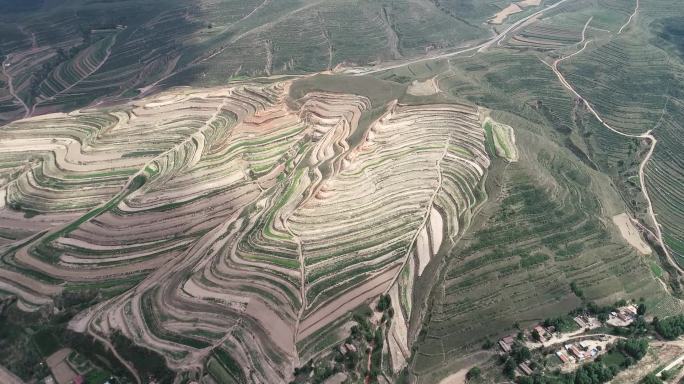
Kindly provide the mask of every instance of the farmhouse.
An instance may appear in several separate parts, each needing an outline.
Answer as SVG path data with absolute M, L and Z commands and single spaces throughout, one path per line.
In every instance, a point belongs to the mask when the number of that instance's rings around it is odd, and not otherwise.
M 588 326 L 582 318 L 583 317 L 577 316 L 573 319 L 577 325 L 581 328 L 585 328 Z
M 509 353 L 510 352 L 512 348 L 511 348 L 514 343 L 514 340 L 512 336 L 508 336 L 499 340 L 499 344 L 501 348 L 505 353 Z
M 634 321 L 637 316 L 637 310 L 635 306 L 631 305 L 629 306 L 621 307 L 610 313 L 609 320 L 606 322 L 610 325 L 618 327 L 624 327 L 630 325 Z
M 583 352 L 578 349 L 575 345 L 569 344 L 565 346 L 566 350 L 569 352 L 579 361 L 583 360 L 585 357 Z
M 529 376 L 530 375 L 532 375 L 533 371 L 529 366 L 529 361 L 525 361 L 527 362 L 520 363 L 518 367 L 523 373 Z
M 541 343 L 542 342 L 547 341 L 545 340 L 551 336 L 546 332 L 546 330 L 540 325 L 538 325 L 534 327 L 534 332 L 535 330 L 538 334 L 540 338 Z
M 621 309 L 622 311 L 629 314 L 633 317 L 636 317 L 638 314 L 638 308 L 634 305 L 633 304 L 625 307 L 623 307 Z
M 557 351 L 556 354 L 563 364 L 569 363 L 571 360 L 572 359 L 568 356 L 562 351 Z

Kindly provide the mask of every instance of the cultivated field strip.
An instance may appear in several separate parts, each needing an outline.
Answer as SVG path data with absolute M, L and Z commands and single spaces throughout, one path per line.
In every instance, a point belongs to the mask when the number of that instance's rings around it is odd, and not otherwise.
M 552 50 L 578 43 L 581 39 L 581 33 L 576 27 L 562 26 L 555 25 L 554 23 L 543 21 L 539 21 L 526 27 L 522 28 L 507 40 L 505 45 L 514 48 L 533 48 L 537 50 Z
M 480 191 L 489 163 L 477 107 L 461 104 L 403 105 L 393 101 L 379 118 L 361 125 L 363 115 L 371 112 L 371 100 L 359 95 L 312 91 L 297 100 L 286 100 L 291 82 L 204 89 L 180 88 L 114 108 L 48 115 L 17 121 L 2 128 L 0 164 L 4 205 L 0 209 L 3 271 L 0 277 L 1 290 L 17 295 L 21 309 L 32 310 L 51 305 L 53 298 L 70 286 L 101 288 L 106 300 L 72 320 L 71 328 L 102 338 L 117 332 L 162 354 L 174 370 L 198 371 L 216 348 L 224 349 L 241 367 L 252 367 L 256 379 L 279 383 L 290 374 L 292 365 L 328 349 L 324 340 L 340 340 L 349 329 L 345 322 L 350 311 L 387 291 L 400 292 L 396 321 L 405 325 L 392 332 L 402 345 L 394 351 L 399 369 L 407 355 L 407 324 L 411 314 L 412 285 L 447 240 L 456 237 L 468 226 L 474 209 L 486 196 Z

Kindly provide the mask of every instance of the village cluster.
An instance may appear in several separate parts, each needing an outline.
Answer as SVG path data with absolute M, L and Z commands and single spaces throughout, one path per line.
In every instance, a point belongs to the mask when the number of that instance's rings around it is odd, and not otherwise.
M 538 324 L 529 329 L 499 339 L 498 344 L 503 356 L 513 353 L 516 344 L 525 346 L 530 350 L 540 350 L 545 358 L 550 355 L 555 355 L 560 362 L 560 369 L 567 372 L 576 369 L 578 365 L 592 361 L 608 351 L 608 347 L 616 341 L 616 336 L 596 332 L 595 330 L 603 325 L 599 318 L 588 314 L 576 315 L 572 320 L 579 328 L 569 332 L 562 332 L 551 325 Z M 614 327 L 627 327 L 637 319 L 637 306 L 632 304 L 617 308 L 609 314 L 605 324 Z M 533 365 L 529 359 L 517 364 L 517 374 L 531 376 L 534 372 Z

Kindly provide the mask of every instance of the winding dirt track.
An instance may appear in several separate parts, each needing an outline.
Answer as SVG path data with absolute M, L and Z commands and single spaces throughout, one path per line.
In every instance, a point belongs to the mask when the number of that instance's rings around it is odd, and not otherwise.
M 133 376 L 137 383 L 139 384 L 143 383 L 137 371 L 133 366 L 133 365 L 123 358 L 109 340 L 100 336 L 100 335 L 88 328 L 88 333 L 93 337 L 104 344 L 108 349 L 119 361 L 123 365 L 124 365 Z
M 7 65 L 10 59 L 10 55 L 8 55 L 5 61 L 1 62 L 3 75 L 7 78 L 8 88 L 9 93 L 17 100 L 18 100 L 23 107 L 25 111 L 24 118 L 28 117 L 30 113 L 30 109 L 28 106 L 15 92 L 11 75 L 6 71 Z
M 621 34 L 624 29 L 625 28 L 629 25 L 634 16 L 637 14 L 639 7 L 639 0 L 636 0 L 636 5 L 634 11 L 629 17 L 627 21 L 621 27 L 617 33 L 618 35 Z
M 613 132 L 624 137 L 643 139 L 650 141 L 650 148 L 639 167 L 639 175 L 640 185 L 647 203 L 649 215 L 655 228 L 655 235 L 668 260 L 675 269 L 680 273 L 684 274 L 684 269 L 681 268 L 672 257 L 663 239 L 662 232 L 654 211 L 652 202 L 648 193 L 645 181 L 645 167 L 651 158 L 657 143 L 657 139 L 652 134 L 650 129 L 644 133 L 638 135 L 628 134 L 622 132 L 614 128 L 604 121 L 590 103 L 576 91 L 559 70 L 557 65 L 561 62 L 582 52 L 592 40 L 586 40 L 586 30 L 591 20 L 591 17 L 587 22 L 582 33 L 583 41 L 579 43 L 584 43 L 581 49 L 567 56 L 555 60 L 550 67 L 556 75 L 563 86 L 571 92 L 575 96 L 583 101 L 587 108 L 602 125 Z

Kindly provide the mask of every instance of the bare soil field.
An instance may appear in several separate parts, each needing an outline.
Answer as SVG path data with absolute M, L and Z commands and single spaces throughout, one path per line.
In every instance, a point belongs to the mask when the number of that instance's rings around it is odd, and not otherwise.
M 489 21 L 492 24 L 502 24 L 510 15 L 521 12 L 523 9 L 516 3 L 512 3 L 494 15 Z
M 636 226 L 632 223 L 631 219 L 626 213 L 622 213 L 613 217 L 612 219 L 614 223 L 618 228 L 623 238 L 633 247 L 642 254 L 646 255 L 652 252 L 651 248 L 648 245 L 642 238 Z

